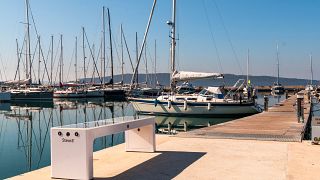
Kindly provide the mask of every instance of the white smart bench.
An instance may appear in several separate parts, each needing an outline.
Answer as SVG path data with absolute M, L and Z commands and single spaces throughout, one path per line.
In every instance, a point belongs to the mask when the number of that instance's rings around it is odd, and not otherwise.
M 155 152 L 155 121 L 154 117 L 148 116 L 141 116 L 137 118 L 127 116 L 125 117 L 120 117 L 112 119 L 102 120 L 90 122 L 51 128 L 51 178 L 76 179 L 93 179 L 93 143 L 96 138 L 118 133 L 125 132 L 125 150 L 128 151 Z

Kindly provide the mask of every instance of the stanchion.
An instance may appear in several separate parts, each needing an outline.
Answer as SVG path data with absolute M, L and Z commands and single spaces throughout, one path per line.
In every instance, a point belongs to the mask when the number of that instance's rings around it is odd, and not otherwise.
M 269 99 L 267 95 L 265 95 L 264 98 L 264 111 L 268 111 L 268 103 Z
M 304 110 L 303 103 L 304 95 L 300 93 L 298 93 L 297 96 L 297 119 L 299 123 L 304 123 Z

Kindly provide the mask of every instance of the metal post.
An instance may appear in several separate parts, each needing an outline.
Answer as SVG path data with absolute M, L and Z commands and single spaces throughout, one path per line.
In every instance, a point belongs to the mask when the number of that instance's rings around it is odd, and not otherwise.
M 169 122 L 168 125 L 168 134 L 171 134 L 172 126 L 171 122 Z
M 304 123 L 304 110 L 303 103 L 304 95 L 300 93 L 298 93 L 297 96 L 297 119 L 299 123 Z
M 267 95 L 265 95 L 264 98 L 264 111 L 268 111 L 268 103 L 269 99 Z
M 188 129 L 188 125 L 187 122 L 184 122 L 184 130 L 186 133 Z

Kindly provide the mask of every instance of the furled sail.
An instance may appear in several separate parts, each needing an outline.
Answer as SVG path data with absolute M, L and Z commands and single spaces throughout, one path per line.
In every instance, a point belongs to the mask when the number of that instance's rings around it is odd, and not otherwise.
M 23 80 L 17 80 L 7 81 L 3 83 L 7 85 L 24 84 L 31 84 L 31 79 L 25 79 Z
M 215 78 L 213 79 L 223 78 L 223 74 L 217 73 L 212 73 L 198 72 L 180 71 L 175 71 L 172 76 L 172 80 L 176 82 L 187 81 L 202 79 Z

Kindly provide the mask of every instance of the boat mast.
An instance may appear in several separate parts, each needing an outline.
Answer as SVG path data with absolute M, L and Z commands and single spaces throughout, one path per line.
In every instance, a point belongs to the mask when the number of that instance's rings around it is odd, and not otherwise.
M 131 80 L 130 89 L 134 88 L 133 87 L 134 82 L 135 84 L 135 77 L 136 79 L 138 69 L 140 62 L 142 54 L 144 48 L 148 33 L 149 29 L 152 19 L 153 15 L 157 0 L 154 0 L 154 3 L 153 3 L 149 18 L 147 26 L 143 39 L 142 44 L 138 58 L 138 61 L 136 67 L 135 67 L 133 75 Z
M 103 86 L 105 86 L 105 66 L 106 52 L 105 47 L 106 49 L 106 43 L 105 39 L 106 41 L 105 32 L 105 8 L 103 5 L 103 14 L 102 18 L 103 22 L 102 21 L 103 29 L 103 46 L 102 59 L 103 63 L 102 67 L 103 71 L 102 74 L 103 72 Z
M 62 84 L 63 80 L 63 47 L 62 43 L 63 45 L 62 38 L 63 35 L 61 33 L 60 38 L 60 44 L 61 42 L 60 47 L 60 70 L 59 77 L 60 85 Z
M 132 70 L 134 73 L 134 69 L 131 57 L 128 46 L 126 41 L 126 37 L 125 37 L 123 29 L 122 30 L 122 37 L 124 41 L 126 47 L 127 55 L 128 53 L 128 58 L 129 58 Z
M 38 64 L 38 84 L 41 84 L 40 75 L 40 70 L 41 56 L 41 49 L 40 40 L 40 36 L 38 36 L 39 51 L 38 57 L 39 55 L 38 59 L 39 57 Z
M 279 85 L 279 49 L 278 42 L 276 47 L 277 51 L 276 54 L 277 62 L 277 85 Z
M 113 57 L 112 42 L 111 25 L 110 16 L 110 12 L 108 7 L 107 9 L 108 15 L 108 19 L 109 33 L 109 37 L 110 49 L 110 53 L 111 59 L 110 57 L 111 61 L 111 78 L 112 82 L 111 80 L 112 86 L 112 90 L 114 87 L 114 82 L 113 84 L 114 79 L 113 64 Z
M 29 15 L 29 1 L 27 0 L 25 1 L 26 5 L 26 18 L 27 22 L 26 23 L 27 39 L 26 39 L 27 41 L 26 46 L 27 44 L 26 51 L 26 79 L 30 79 L 30 83 L 32 83 L 32 75 L 31 70 L 32 66 L 31 61 L 31 56 L 30 39 L 30 32 Z
M 175 54 L 176 40 L 175 35 L 176 37 L 176 26 L 175 22 L 176 18 L 176 0 L 173 0 L 173 5 L 172 20 L 168 22 L 168 26 L 169 24 L 171 27 L 171 78 L 170 76 L 171 80 L 170 88 L 173 93 L 176 87 L 176 82 L 173 81 L 172 77 L 175 71 L 176 71 L 175 62 Z
M 123 52 L 124 54 L 123 49 L 123 38 L 122 33 L 123 35 L 122 23 L 120 26 L 120 32 L 121 30 L 120 34 L 121 38 L 120 36 L 121 48 L 121 67 L 122 81 L 121 79 L 123 85 L 124 81 L 124 56 Z
M 138 60 L 139 62 L 138 58 L 139 59 L 138 55 L 139 57 L 138 52 L 138 35 L 136 31 L 135 41 L 136 43 L 136 62 L 138 65 Z M 138 76 L 139 74 L 138 69 L 137 67 L 136 76 L 136 83 L 138 87 L 139 82 L 137 81 L 139 80 Z
M 53 78 L 52 80 L 53 76 L 53 35 L 51 35 L 51 73 L 50 71 L 51 75 L 50 73 L 51 86 L 53 83 Z
M 147 42 L 145 45 L 145 52 L 144 50 L 145 54 L 145 68 L 146 68 L 145 72 L 145 76 L 146 86 L 148 86 L 148 73 L 147 58 Z
M 310 54 L 310 61 L 311 75 L 311 80 L 310 85 L 314 84 L 313 83 L 313 74 L 312 61 L 312 54 Z
M 20 88 L 20 53 L 19 48 L 18 39 L 16 39 L 17 56 L 18 62 L 17 73 L 15 74 L 18 74 L 18 84 Z M 14 81 L 16 78 L 15 76 Z
M 77 35 L 75 38 L 75 82 L 77 83 L 78 82 L 77 67 Z
M 84 72 L 84 81 L 83 81 L 85 85 L 86 77 L 86 67 L 85 69 L 86 65 L 86 61 L 85 58 L 86 60 L 85 51 L 85 38 L 84 31 L 84 27 L 82 27 L 83 35 L 83 54 L 84 68 L 83 66 Z
M 155 88 L 157 85 L 157 72 L 156 71 L 157 65 L 156 61 L 157 57 L 156 46 L 156 41 L 155 39 L 155 43 L 154 46 L 155 44 L 154 48 L 155 47 L 154 62 L 155 63 L 154 66 L 155 69 L 154 70 L 155 82 L 154 80 L 155 84 Z
M 249 85 L 249 50 L 248 48 L 247 55 L 247 85 Z

